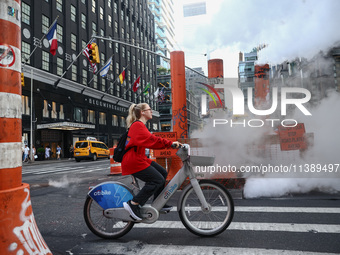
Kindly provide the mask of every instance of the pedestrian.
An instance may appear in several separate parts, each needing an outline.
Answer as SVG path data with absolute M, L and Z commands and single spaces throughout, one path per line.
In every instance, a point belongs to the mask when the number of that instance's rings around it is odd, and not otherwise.
M 57 160 L 58 160 L 62 159 L 60 158 L 61 154 L 61 150 L 62 151 L 60 146 L 58 145 L 57 144 L 56 152 L 57 156 Z
M 51 150 L 49 146 L 46 146 L 45 149 L 45 159 L 47 159 L 47 161 L 50 157 L 50 152 Z
M 70 161 L 72 159 L 74 155 L 73 156 L 74 152 L 74 148 L 72 144 L 71 143 L 69 150 L 69 155 L 70 153 L 69 158 Z
M 32 154 L 33 158 L 30 160 L 34 161 L 37 157 L 36 152 L 36 150 L 35 146 L 32 146 Z
M 129 128 L 127 140 L 126 149 L 133 148 L 126 152 L 121 163 L 122 175 L 132 175 L 146 183 L 137 195 L 127 202 L 123 203 L 124 207 L 135 220 L 141 220 L 142 218 L 140 211 L 140 207 L 144 205 L 151 196 L 154 195 L 154 199 L 159 195 L 164 187 L 167 174 L 166 170 L 161 166 L 155 162 L 150 160 L 145 154 L 145 148 L 156 149 L 170 148 L 173 143 L 177 147 L 181 146 L 179 142 L 174 142 L 156 136 L 150 133 L 150 132 L 145 125 L 148 120 L 152 119 L 152 110 L 147 103 L 141 103 L 139 104 L 132 104 L 129 109 L 129 113 L 127 119 L 127 127 Z M 162 210 L 167 211 L 171 210 L 173 206 L 165 205 Z
M 23 162 L 28 162 L 29 161 L 29 157 L 28 159 L 29 155 L 29 152 L 30 150 L 28 146 L 26 145 L 25 144 L 24 151 L 24 158 Z

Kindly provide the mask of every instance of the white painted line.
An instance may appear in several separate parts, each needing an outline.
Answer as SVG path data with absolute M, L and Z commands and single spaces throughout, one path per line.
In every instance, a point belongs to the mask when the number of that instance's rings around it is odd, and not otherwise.
M 271 212 L 288 213 L 340 213 L 340 208 L 324 207 L 254 207 L 240 206 L 236 206 L 234 211 L 243 212 L 266 212 L 273 213 Z
M 83 251 L 79 254 L 91 254 L 99 252 L 103 254 L 117 254 L 136 255 L 134 254 L 143 255 L 158 255 L 160 254 L 165 255 L 184 254 L 207 255 L 223 254 L 234 255 L 247 255 L 251 254 L 272 255 L 336 255 L 337 253 L 314 252 L 302 251 L 269 249 L 249 248 L 220 247 L 212 246 L 194 246 L 174 245 L 170 244 L 166 245 L 142 244 L 136 241 L 125 243 L 121 243 L 111 242 L 103 246 L 87 247 L 86 251 Z
M 335 213 L 340 214 L 340 208 L 326 207 L 254 207 L 240 206 L 236 206 L 235 208 L 235 212 L 239 212 L 260 213 Z M 215 211 L 223 211 L 226 209 L 223 207 L 213 207 L 212 210 Z M 198 211 L 202 209 L 199 207 L 191 207 L 191 211 Z M 173 207 L 172 211 L 177 211 L 177 207 Z
M 232 222 L 227 230 L 234 230 L 257 231 L 269 231 L 292 232 L 299 232 L 303 233 L 307 232 L 340 234 L 340 225 L 315 224 L 303 224 L 283 223 L 279 223 L 245 222 Z M 137 228 L 152 228 L 175 229 L 183 229 L 185 228 L 181 221 L 158 221 L 152 224 L 146 224 L 142 223 L 134 225 Z

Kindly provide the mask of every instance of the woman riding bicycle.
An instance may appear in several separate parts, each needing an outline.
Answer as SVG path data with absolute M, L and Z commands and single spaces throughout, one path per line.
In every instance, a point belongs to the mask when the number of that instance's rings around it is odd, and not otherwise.
M 131 175 L 145 182 L 145 185 L 138 194 L 134 196 L 132 200 L 123 203 L 125 209 L 129 212 L 131 217 L 136 220 L 143 220 L 140 211 L 140 207 L 143 206 L 153 194 L 155 199 L 161 192 L 164 187 L 167 174 L 166 170 L 161 166 L 148 158 L 145 154 L 145 149 L 159 149 L 170 148 L 173 144 L 177 147 L 179 147 L 180 143 L 157 137 L 149 132 L 145 125 L 148 120 L 152 119 L 152 110 L 147 103 L 141 103 L 139 104 L 132 104 L 129 109 L 129 114 L 127 118 L 127 127 L 129 128 L 127 140 L 125 149 L 129 149 L 124 156 L 121 164 L 122 170 L 122 175 Z M 162 209 L 167 211 L 172 209 L 172 206 L 165 205 Z

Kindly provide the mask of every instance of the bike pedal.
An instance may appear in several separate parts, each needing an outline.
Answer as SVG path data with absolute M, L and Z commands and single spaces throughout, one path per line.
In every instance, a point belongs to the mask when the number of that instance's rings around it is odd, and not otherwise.
M 166 214 L 170 212 L 172 210 L 160 210 L 161 215 L 162 214 Z

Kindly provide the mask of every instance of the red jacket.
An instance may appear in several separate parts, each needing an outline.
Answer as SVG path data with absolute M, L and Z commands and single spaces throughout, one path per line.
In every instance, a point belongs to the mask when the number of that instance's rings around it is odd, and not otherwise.
M 122 175 L 129 175 L 140 171 L 145 169 L 150 166 L 152 161 L 146 157 L 145 152 L 145 148 L 154 149 L 159 149 L 170 148 L 173 142 L 163 138 L 157 137 L 149 132 L 144 123 L 140 121 L 135 121 L 131 126 L 128 132 L 127 142 L 126 149 L 133 147 L 129 151 L 125 153 L 121 164 L 122 170 Z

